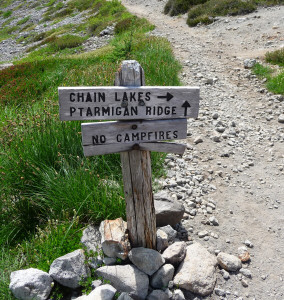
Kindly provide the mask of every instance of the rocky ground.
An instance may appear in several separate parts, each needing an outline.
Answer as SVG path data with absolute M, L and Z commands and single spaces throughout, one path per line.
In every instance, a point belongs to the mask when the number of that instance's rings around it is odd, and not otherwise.
M 246 299 L 284 299 L 284 235 L 283 231 L 284 219 L 283 197 L 284 187 L 283 181 L 284 155 L 284 126 L 279 116 L 284 112 L 282 96 L 273 95 L 265 90 L 263 83 L 256 79 L 243 65 L 244 59 L 251 58 L 260 59 L 267 51 L 276 49 L 284 45 L 284 6 L 260 9 L 250 15 L 222 18 L 209 26 L 190 28 L 185 23 L 186 16 L 171 18 L 162 14 L 165 2 L 153 0 L 144 1 L 134 0 L 123 0 L 122 3 L 133 13 L 146 18 L 156 25 L 155 34 L 167 37 L 172 44 L 175 54 L 183 66 L 182 79 L 185 85 L 200 86 L 201 95 L 199 120 L 188 120 L 188 150 L 182 158 L 169 154 L 167 162 L 169 168 L 168 179 L 160 184 L 186 206 L 187 214 L 182 223 L 192 240 L 199 242 L 214 252 L 222 251 L 237 255 L 237 249 L 245 243 L 250 247 L 251 261 L 243 266 L 252 272 L 252 278 L 246 278 L 241 274 L 230 274 L 230 278 L 225 280 L 219 272 L 216 286 L 225 292 L 220 296 L 215 293 L 205 299 L 235 299 L 239 297 Z M 219 226 L 208 225 L 210 216 L 216 216 Z M 244 278 L 248 286 L 242 282 Z
M 251 15 L 221 18 L 211 25 L 190 28 L 186 25 L 185 16 L 170 18 L 162 13 L 165 2 L 154 0 L 123 0 L 122 2 L 132 13 L 145 18 L 157 26 L 153 34 L 166 37 L 172 44 L 176 56 L 183 66 L 182 79 L 185 85 L 200 86 L 201 94 L 199 120 L 188 120 L 187 150 L 183 157 L 169 154 L 166 161 L 169 168 L 167 180 L 158 182 L 162 188 L 185 205 L 186 213 L 179 230 L 180 237 L 199 242 L 213 253 L 221 251 L 237 255 L 238 248 L 246 243 L 251 255 L 251 260 L 243 266 L 251 272 L 252 277 L 248 278 L 240 273 L 230 273 L 229 279 L 219 270 L 216 288 L 222 291 L 200 299 L 255 299 L 260 300 L 271 299 L 280 300 L 284 299 L 284 209 L 283 205 L 284 183 L 284 124 L 281 116 L 284 112 L 282 95 L 273 95 L 265 90 L 263 84 L 243 66 L 244 59 L 251 58 L 261 59 L 264 53 L 284 45 L 284 6 L 260 9 Z M 0 45 L 1 52 L 0 61 L 10 61 L 23 50 L 4 55 L 6 50 L 15 46 L 8 41 L 4 41 Z M 194 299 L 195 296 L 188 294 L 186 299 Z M 215 216 L 215 222 L 208 221 L 211 216 Z

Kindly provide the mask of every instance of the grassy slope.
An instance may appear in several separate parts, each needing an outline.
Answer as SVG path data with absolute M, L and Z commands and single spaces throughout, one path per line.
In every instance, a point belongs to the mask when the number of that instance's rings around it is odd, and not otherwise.
M 14 299 L 8 289 L 10 272 L 20 268 L 37 267 L 48 272 L 49 265 L 55 258 L 80 247 L 79 238 L 82 228 L 89 223 L 98 223 L 103 219 L 125 216 L 125 205 L 123 196 L 119 154 L 84 158 L 82 151 L 80 129 L 80 122 L 60 122 L 58 115 L 58 99 L 57 90 L 58 86 L 103 85 L 113 85 L 114 75 L 122 59 L 137 59 L 145 70 L 147 85 L 180 85 L 177 75 L 180 67 L 173 57 L 169 43 L 163 39 L 145 36 L 145 33 L 153 27 L 145 21 L 132 16 L 116 1 L 84 1 L 74 0 L 71 7 L 72 11 L 76 8 L 82 11 L 89 8 L 97 10 L 97 20 L 93 15 L 82 24 L 73 26 L 72 30 L 85 32 L 84 38 L 97 33 L 97 29 L 117 21 L 116 34 L 110 45 L 100 50 L 84 54 L 79 46 L 57 47 L 54 42 L 62 33 L 66 35 L 71 34 L 66 26 L 43 36 L 45 47 L 31 51 L 27 57 L 16 63 L 14 67 L 0 71 L 0 169 L 0 243 L 2 247 L 0 265 L 0 299 Z M 163 154 L 153 154 L 152 159 L 154 176 L 162 175 Z M 45 4 L 52 8 L 58 5 L 59 1 L 51 1 Z M 35 38 L 31 31 L 30 39 Z

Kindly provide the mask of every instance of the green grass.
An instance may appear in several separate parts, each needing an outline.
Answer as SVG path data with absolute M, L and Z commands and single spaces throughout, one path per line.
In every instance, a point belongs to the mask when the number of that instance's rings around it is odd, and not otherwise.
M 266 88 L 275 94 L 280 94 L 284 95 L 284 50 L 280 49 L 275 51 L 269 52 L 266 53 L 265 58 L 266 62 L 276 65 L 280 65 L 276 72 L 273 67 L 267 66 L 262 66 L 264 65 L 258 63 L 254 66 L 253 71 L 253 73 L 259 77 L 261 79 L 267 78 L 266 84 Z
M 30 16 L 27 16 L 17 22 L 17 25 L 21 25 L 26 23 L 30 18 Z
M 61 28 L 31 38 L 40 41 L 45 47 L 29 53 L 27 57 L 15 63 L 13 67 L 0 71 L 0 237 L 1 254 L 0 265 L 0 299 L 14 299 L 8 289 L 9 275 L 12 271 L 22 268 L 36 267 L 47 271 L 51 262 L 57 257 L 79 248 L 79 242 L 82 228 L 90 223 L 97 224 L 104 219 L 125 218 L 125 206 L 119 153 L 85 158 L 82 150 L 80 122 L 60 122 L 58 114 L 58 94 L 57 90 L 59 86 L 111 86 L 122 59 L 137 59 L 145 70 L 147 85 L 180 85 L 178 74 L 181 68 L 178 62 L 174 59 L 170 45 L 165 39 L 145 36 L 145 33 L 153 28 L 146 20 L 133 17 L 116 1 L 109 2 L 101 1 L 69 1 L 74 8 L 100 10 L 96 17 L 103 27 L 110 23 L 117 22 L 116 35 L 109 45 L 97 51 L 77 54 L 81 47 L 77 45 L 73 48 L 65 48 L 73 38 L 67 35 L 74 26 Z M 163 164 L 165 153 L 152 153 L 153 178 L 164 175 Z M 81 28 L 86 29 L 96 20 L 93 15 Z M 49 7 L 58 4 L 49 2 Z M 59 41 L 65 46 L 60 46 Z
M 13 33 L 18 30 L 18 26 L 15 26 L 11 27 L 7 26 L 0 29 L 0 43 L 3 40 L 7 39 L 11 37 L 13 37 Z
M 12 11 L 9 10 L 2 13 L 2 14 L 4 18 L 7 18 L 11 16 L 12 15 Z

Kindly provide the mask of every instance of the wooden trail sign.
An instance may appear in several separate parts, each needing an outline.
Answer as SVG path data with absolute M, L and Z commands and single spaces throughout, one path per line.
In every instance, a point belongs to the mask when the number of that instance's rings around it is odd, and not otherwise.
M 187 135 L 187 119 L 173 119 L 171 120 L 148 120 L 116 122 L 86 123 L 82 123 L 82 142 L 84 150 L 84 154 L 87 156 L 118 152 L 130 150 L 135 144 L 137 150 L 137 144 L 165 140 L 185 139 Z M 160 143 L 160 148 L 164 145 Z
M 60 120 L 121 120 L 117 122 L 87 123 L 82 124 L 82 142 L 85 156 L 121 152 L 121 160 L 126 206 L 127 224 L 130 240 L 132 247 L 143 247 L 156 249 L 156 219 L 152 187 L 150 151 L 182 153 L 185 151 L 185 145 L 158 141 L 186 138 L 187 126 L 186 118 L 198 116 L 199 104 L 199 87 L 145 87 L 145 78 L 143 69 L 137 61 L 124 61 L 116 74 L 115 87 L 81 87 L 59 88 Z
M 150 119 L 195 118 L 198 116 L 199 101 L 199 88 L 195 87 L 147 87 L 143 86 L 141 87 L 64 87 L 59 88 L 60 120 L 117 120 Z

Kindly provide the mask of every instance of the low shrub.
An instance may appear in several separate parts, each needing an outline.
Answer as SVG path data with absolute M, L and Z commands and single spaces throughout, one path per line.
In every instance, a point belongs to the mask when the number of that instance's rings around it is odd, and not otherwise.
M 266 61 L 273 64 L 277 64 L 283 66 L 284 66 L 284 48 L 282 48 L 280 49 L 275 51 L 269 52 L 266 53 L 265 57 Z
M 133 18 L 128 18 L 118 22 L 115 26 L 115 33 L 118 34 L 123 32 L 127 30 L 132 26 L 134 21 Z
M 199 24 L 209 25 L 210 24 L 214 22 L 214 18 L 210 17 L 207 15 L 200 15 L 202 16 L 198 16 L 194 18 L 188 18 L 187 23 L 190 27 L 193 27 Z
M 52 41 L 52 45 L 61 50 L 67 48 L 73 48 L 81 45 L 85 39 L 85 38 L 76 35 L 72 35 L 68 34 L 63 36 L 57 37 Z
M 251 1 L 246 2 L 241 0 L 210 0 L 202 4 L 198 4 L 200 5 L 195 6 L 189 10 L 188 15 L 187 24 L 190 26 L 195 26 L 199 23 L 209 24 L 213 22 L 214 18 L 218 16 L 235 15 L 240 15 L 249 13 L 254 11 L 257 6 Z
M 70 8 L 66 8 L 62 10 L 61 10 L 53 16 L 55 17 L 53 18 L 58 18 L 67 16 L 72 14 L 73 10 Z
M 10 11 L 3 12 L 3 17 L 6 18 L 10 17 L 12 15 L 12 11 L 8 10 Z
M 165 6 L 164 11 L 165 14 L 169 14 L 170 16 L 174 16 L 185 13 L 192 7 L 195 5 L 204 3 L 208 1 L 209 0 L 168 0 L 168 1 Z

